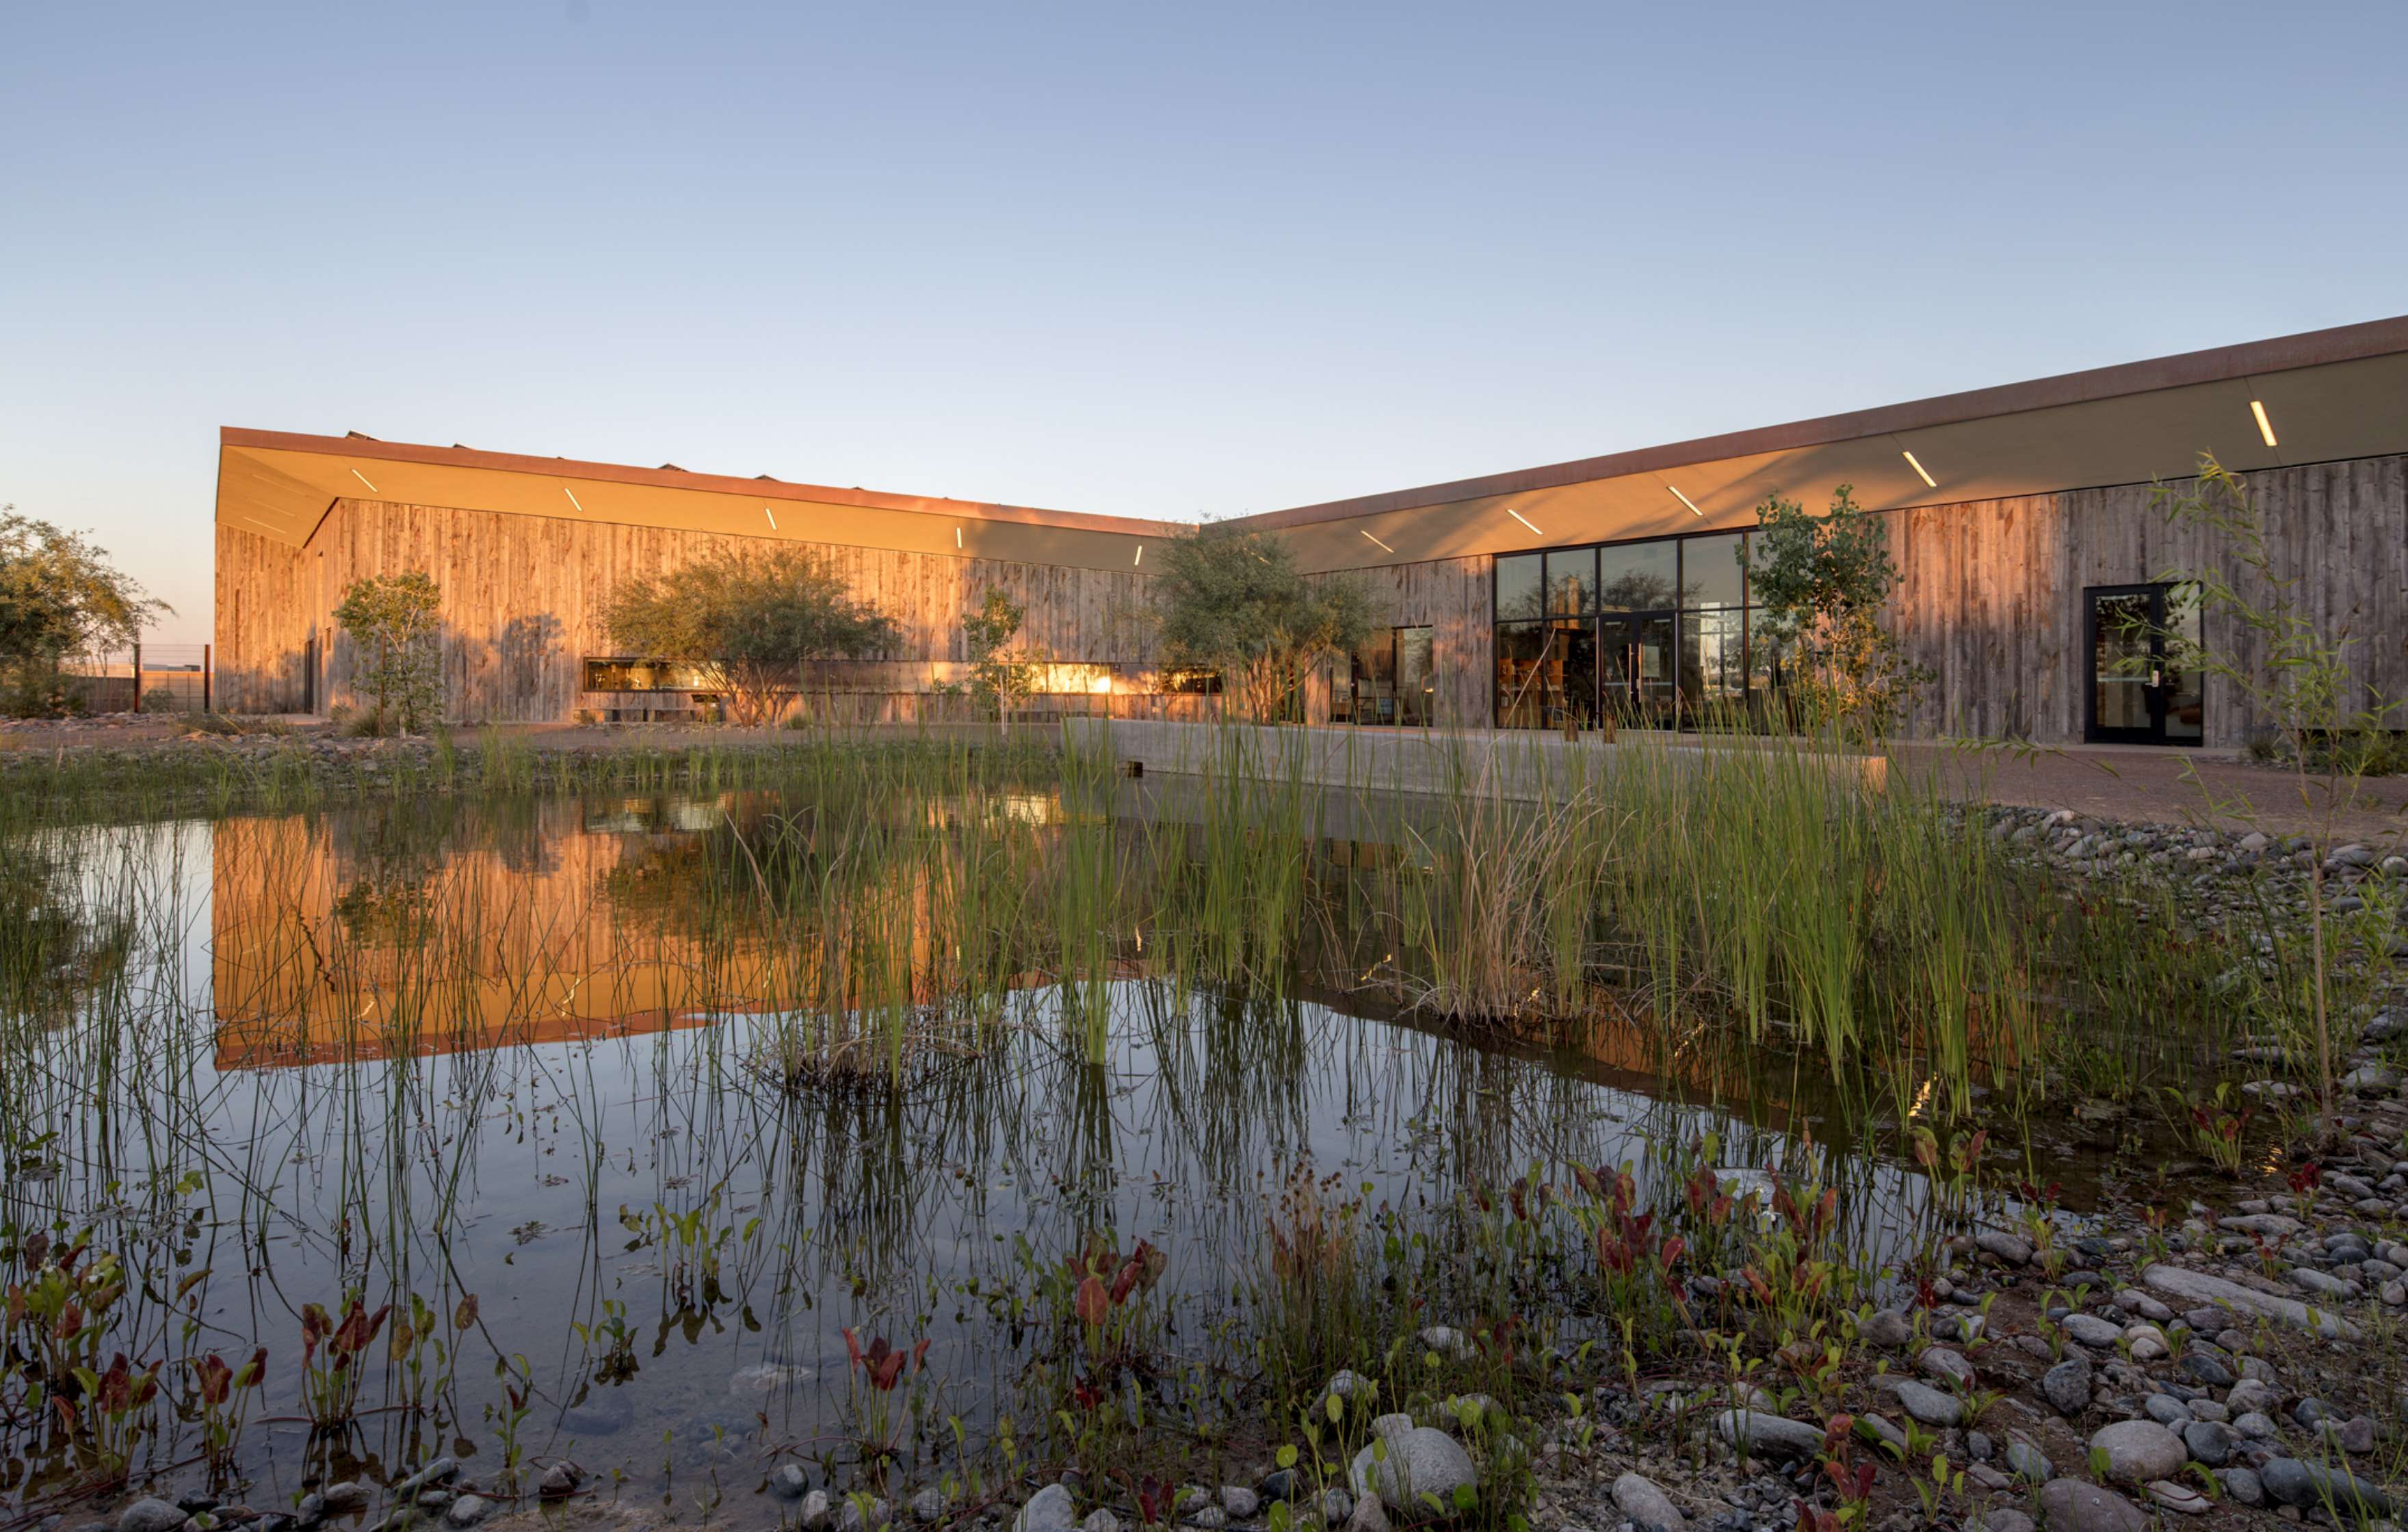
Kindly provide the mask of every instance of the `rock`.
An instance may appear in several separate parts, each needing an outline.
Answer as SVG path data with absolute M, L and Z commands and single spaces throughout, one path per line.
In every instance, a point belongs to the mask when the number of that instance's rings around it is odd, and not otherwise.
M 1913 1340 L 1912 1325 L 1904 1313 L 1894 1310 L 1879 1310 L 1867 1316 L 1857 1325 L 1857 1337 L 1867 1344 L 1884 1350 L 1900 1350 Z
M 1371 1396 L 1372 1386 L 1369 1381 L 1350 1369 L 1341 1369 L 1330 1377 L 1322 1392 L 1323 1409 L 1326 1408 L 1326 1401 L 1332 1398 L 1343 1401 L 1351 1401 L 1359 1396 L 1367 1399 Z
M 1356 1454 L 1350 1468 L 1350 1488 L 1358 1499 L 1376 1497 L 1388 1509 L 1424 1516 L 1432 1509 L 1424 1496 L 1435 1496 L 1441 1516 L 1455 1514 L 1455 1496 L 1457 1489 L 1477 1487 L 1477 1468 L 1460 1442 L 1440 1429 L 1412 1425 L 1410 1415 L 1388 1415 L 1376 1420 L 1373 1428 L 1384 1455 L 1368 1446 Z
M 2180 1427 L 2194 1418 L 2182 1401 L 2168 1394 L 2159 1393 L 2149 1396 L 2143 1402 L 2143 1409 L 2149 1418 L 2170 1429 L 2179 1431 Z
M 2190 1351 L 2186 1353 L 2180 1365 L 2182 1373 L 2193 1382 L 2209 1388 L 2223 1388 L 2230 1386 L 2235 1381 L 2234 1374 L 2218 1358 L 2200 1351 Z
M 1662 1490 L 1650 1480 L 1635 1472 L 1625 1472 L 1613 1482 L 1611 1493 L 1613 1504 L 1633 1525 L 1637 1532 L 1685 1532 L 1686 1522 Z
M 1353 1509 L 1352 1497 L 1342 1489 L 1331 1488 L 1325 1491 L 1321 1499 L 1322 1518 L 1325 1525 L 1330 1526 L 1340 1526 L 1348 1522 Z
M 2124 1336 L 2123 1327 L 2088 1313 L 2073 1313 L 2067 1316 L 2062 1323 L 2069 1338 L 2085 1346 L 2103 1350 L 2114 1348 Z
M 2361 1414 L 2338 1424 L 2327 1421 L 2324 1433 L 2345 1452 L 2354 1455 L 2361 1455 L 2372 1453 L 2376 1445 L 2375 1423 L 2371 1415 Z
M 1116 1514 L 1109 1509 L 1098 1508 L 1092 1511 L 1080 1523 L 1079 1532 L 1121 1532 L 1122 1524 Z
M 1345 1532 L 1389 1532 L 1390 1525 L 1380 1495 L 1373 1494 L 1361 1496 L 1353 1502 L 1351 1511 L 1344 1525 Z
M 2093 1371 L 2091 1364 L 2086 1356 L 2076 1353 L 2049 1369 L 2042 1378 L 2042 1389 L 2050 1403 L 2062 1416 L 2074 1417 L 2084 1412 L 2090 1404 Z
M 2178 1514 L 2194 1515 L 2205 1514 L 2212 1508 L 2212 1502 L 2196 1491 L 2172 1481 L 2153 1481 L 2147 1487 L 2148 1496 L 2153 1502 Z
M 2221 1218 L 2216 1221 L 2217 1227 L 2228 1231 L 2260 1237 L 2272 1240 L 2290 1238 L 2304 1232 L 2305 1226 L 2300 1221 L 2284 1214 L 2259 1212 Z
M 1812 1460 L 1820 1451 L 1824 1434 L 1817 1428 L 1760 1410 L 1729 1410 L 1717 1414 L 1713 1426 L 1725 1442 L 1746 1453 L 1777 1459 Z
M 2034 1255 L 2032 1246 L 2022 1238 L 2006 1232 L 1985 1230 L 1974 1235 L 1974 1244 L 1978 1249 L 2009 1266 L 2021 1267 L 2028 1264 Z
M 2279 1431 L 2276 1424 L 2267 1413 L 2252 1410 L 2237 1416 L 2230 1425 L 2235 1436 L 2254 1440 L 2262 1440 L 2275 1437 Z
M 1431 1325 L 1418 1332 L 1417 1339 L 1427 1350 L 1446 1358 L 1458 1361 L 1470 1360 L 1477 1353 L 1469 1338 L 1452 1326 Z
M 2250 1507 L 2261 1506 L 2265 1500 L 2263 1486 L 2255 1471 L 2243 1466 L 2221 1469 L 2215 1476 L 2229 1498 L 2241 1505 Z
M 2181 1427 L 2180 1434 L 2189 1455 L 2211 1468 L 2224 1467 L 2230 1462 L 2234 1447 L 2233 1434 L 2223 1425 L 2202 1421 L 2196 1421 Z
M 2177 1267 L 2156 1264 L 2143 1273 L 2143 1281 L 2159 1292 L 2183 1300 L 2218 1304 L 2230 1309 L 2312 1330 L 2329 1339 L 2358 1339 L 2359 1329 L 2348 1321 L 2294 1300 L 2260 1292 L 2220 1278 Z
M 1962 1406 L 1957 1399 L 1914 1381 L 1899 1378 L 1888 1384 L 1905 1412 L 1921 1424 L 1943 1428 L 1959 1425 L 1963 1415 Z
M 2060 1478 L 2042 1485 L 2038 1497 L 2044 1523 L 2051 1532 L 2143 1532 L 2147 1520 L 2139 1508 L 2114 1491 L 2076 1480 Z
M 392 1486 L 390 1494 L 395 1500 L 407 1500 L 419 1496 L 426 1487 L 446 1483 L 459 1476 L 461 1465 L 455 1457 L 446 1455 L 436 1458 L 419 1470 Z
M 834 1501 L 824 1489 L 815 1489 L 806 1494 L 797 1509 L 797 1523 L 804 1532 L 824 1532 L 832 1524 L 834 1517 Z
M 2000 1506 L 1990 1509 L 1985 1515 L 1983 1525 L 1984 1532 L 2034 1532 L 2034 1523 L 2028 1514 L 2012 1507 Z
M 808 1480 L 803 1468 L 796 1465 L 789 1464 L 779 1468 L 768 1477 L 767 1487 L 771 1494 L 781 1499 L 793 1500 L 801 1498 L 809 1489 Z
M 2254 1411 L 2271 1413 L 2278 1408 L 2280 1398 L 2271 1384 L 2253 1377 L 2244 1377 L 2232 1385 L 2224 1402 L 2235 1416 Z
M 116 1524 L 118 1532 L 177 1532 L 188 1519 L 188 1513 L 175 1505 L 154 1497 L 146 1497 L 136 1501 L 120 1512 Z
M 2021 1440 L 2013 1440 L 2005 1449 L 2004 1459 L 2008 1468 L 2017 1476 L 2035 1483 L 2043 1483 L 2053 1477 L 2053 1466 L 2045 1454 L 2028 1443 Z
M 1039 1490 L 1022 1508 L 1013 1523 L 1013 1532 L 1071 1532 L 1079 1522 L 1070 1492 L 1058 1482 Z
M 1257 1513 L 1261 1501 L 1259 1496 L 1254 1489 L 1239 1486 L 1223 1486 L 1219 1497 L 1221 1507 L 1232 1521 L 1244 1521 Z
M 856 1495 L 846 1496 L 838 1510 L 836 1524 L 840 1532 L 869 1532 L 887 1525 L 891 1519 L 891 1508 L 884 1498 Z
M 942 1492 L 936 1487 L 927 1487 L 916 1493 L 908 1503 L 908 1509 L 913 1520 L 922 1525 L 934 1524 L 943 1519 L 947 1511 L 947 1500 Z
M 2165 1426 L 2152 1420 L 2129 1420 L 2114 1423 L 2093 1434 L 2088 1444 L 2093 1453 L 2104 1453 L 2107 1477 L 2124 1483 L 2143 1484 L 2152 1480 L 2167 1478 L 2180 1471 L 2189 1455 L 2182 1440 Z
M 2346 1514 L 2378 1518 L 2389 1516 L 2392 1503 L 2379 1488 L 2344 1471 L 2330 1469 L 2293 1458 L 2275 1456 L 2258 1467 L 2258 1476 L 2267 1496 L 2279 1503 L 2304 1510 L 2329 1506 Z
M 1957 1382 L 1970 1385 L 1976 1382 L 1976 1375 L 1971 1364 L 1959 1353 L 1948 1348 L 1936 1346 L 1927 1349 L 1918 1360 L 1918 1366 L 1926 1376 Z
M 2125 1335 L 2129 1355 L 2133 1361 L 2143 1363 L 2160 1360 L 2171 1354 L 2171 1349 L 2162 1331 L 2153 1323 L 2136 1322 L 2126 1326 Z
M 346 1480 L 328 1486 L 318 1493 L 323 1511 L 330 1514 L 349 1513 L 366 1510 L 371 1498 L 367 1488 L 356 1481 Z
M 494 1510 L 492 1503 L 474 1494 L 465 1494 L 452 1504 L 444 1518 L 446 1525 L 458 1529 L 471 1528 L 482 1522 Z
M 538 1494 L 541 1498 L 557 1499 L 573 1494 L 581 1486 L 584 1478 L 583 1471 L 575 1463 L 563 1461 L 550 1466 L 538 1481 Z

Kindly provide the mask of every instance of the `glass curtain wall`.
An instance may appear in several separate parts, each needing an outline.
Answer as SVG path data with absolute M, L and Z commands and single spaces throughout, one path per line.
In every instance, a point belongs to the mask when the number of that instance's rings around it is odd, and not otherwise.
M 1737 718 L 1765 688 L 1749 653 L 1744 533 L 1715 533 L 1501 556 L 1496 560 L 1496 723 L 1499 727 L 1553 728 L 1574 723 L 1587 727 L 1607 716 L 1635 726 L 1692 727 Z
M 1426 626 L 1380 629 L 1349 656 L 1349 674 L 1342 689 L 1332 698 L 1331 722 L 1375 725 L 1426 725 L 1432 721 L 1435 681 L 1432 661 L 1432 628 Z

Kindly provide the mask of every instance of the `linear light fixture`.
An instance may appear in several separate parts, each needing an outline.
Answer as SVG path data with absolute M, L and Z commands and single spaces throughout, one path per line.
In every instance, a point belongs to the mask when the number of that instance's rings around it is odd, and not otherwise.
M 1545 536 L 1541 530 L 1512 508 L 1506 507 L 1506 513 L 1513 518 L 1535 535 L 1541 537 Z
M 1141 566 L 1142 555 L 1144 544 L 1140 543 L 1137 546 L 1133 562 L 1133 566 Z
M 572 492 L 566 485 L 563 485 L 564 493 L 570 501 L 573 507 L 581 514 L 583 508 Z
M 778 524 L 775 518 L 773 508 L 765 503 L 764 512 L 773 531 L 778 530 Z
M 2277 438 L 2262 401 L 2252 398 L 2250 408 L 2266 447 L 2272 448 L 2278 445 Z
M 1358 529 L 1363 536 L 1383 551 L 1393 554 L 1395 551 L 1392 547 L 1380 539 L 1367 529 Z
M 373 494 L 380 493 L 375 485 L 369 481 L 356 467 L 352 467 L 349 470 Z
M 958 551 L 964 547 L 964 539 L 963 529 L 957 525 L 955 529 L 956 547 Z
M 1668 484 L 1667 487 L 1675 498 L 1688 509 L 1694 516 L 1702 518 L 1703 512 L 1690 498 L 1675 486 Z
M 1902 450 L 1902 457 L 1929 488 L 1937 488 L 1936 481 L 1912 451 Z

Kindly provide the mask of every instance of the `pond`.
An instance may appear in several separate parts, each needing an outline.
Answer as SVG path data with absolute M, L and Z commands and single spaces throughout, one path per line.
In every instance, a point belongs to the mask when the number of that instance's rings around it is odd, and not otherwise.
M 1074 1415 L 1105 1394 L 1177 1435 L 1183 1459 L 1253 1463 L 1278 1411 L 1309 1400 L 1326 1367 L 1441 1324 L 1564 1350 L 1616 1334 L 1616 1304 L 1566 1273 L 1592 1252 L 1653 1248 L 1622 1218 L 1718 1190 L 1770 1196 L 1784 1178 L 1846 1189 L 1830 1238 L 1870 1295 L 1969 1195 L 1960 1177 L 1868 1149 L 1881 1100 L 1813 1052 L 1770 1042 L 1670 1045 L 1665 1026 L 1479 1027 L 1445 1014 L 1442 964 L 1401 980 L 1380 869 L 1432 856 L 1426 814 L 1291 814 L 1284 838 L 1248 832 L 1195 787 L 1035 781 L 833 791 L 825 781 L 721 794 L 366 800 L 296 814 L 28 830 L 11 845 L 2 1262 L 21 1294 L 0 1398 L 0 1496 L 30 1506 L 118 1476 L 281 1506 L 325 1482 L 394 1479 L 441 1453 L 505 1493 L 569 1460 L 611 1495 L 766 1525 L 786 1509 L 765 1486 L 786 1463 L 833 1488 L 942 1486 L 957 1496 L 1016 1465 L 1123 1451 Z M 2071 1133 L 2031 1140 L 2079 1201 L 2105 1151 Z M 122 1353 L 134 1385 L 109 1393 L 107 1368 Z

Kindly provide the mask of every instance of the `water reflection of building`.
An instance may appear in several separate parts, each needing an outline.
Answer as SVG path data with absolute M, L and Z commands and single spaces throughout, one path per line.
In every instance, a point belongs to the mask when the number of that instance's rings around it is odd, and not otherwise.
M 437 801 L 364 806 L 327 815 L 231 820 L 217 825 L 212 851 L 212 973 L 220 1067 L 255 1067 L 624 1036 L 699 1025 L 712 1013 L 785 1010 L 864 995 L 925 1004 L 938 985 L 926 878 L 882 879 L 875 888 L 813 890 L 799 902 L 764 886 L 761 852 L 739 848 L 741 808 L 734 799 L 631 798 L 464 808 Z M 810 940 L 828 929 L 879 943 L 874 954 L 853 941 Z

